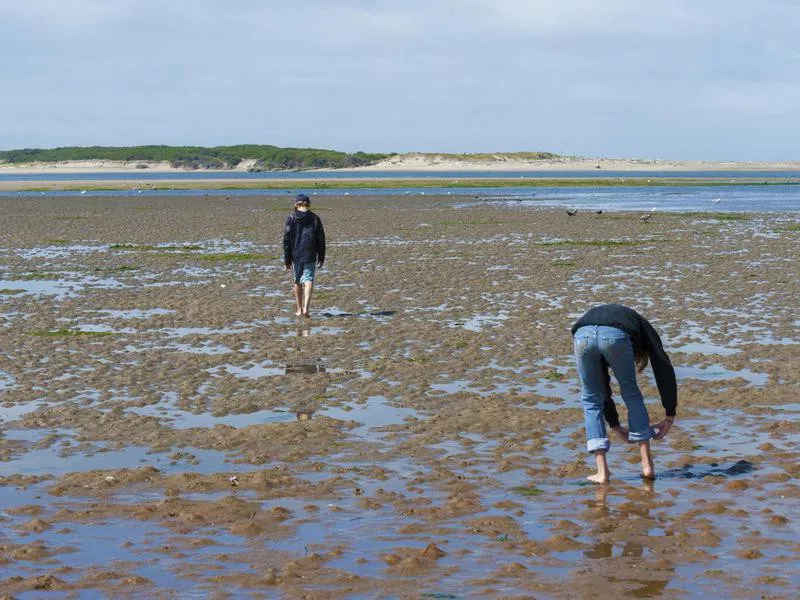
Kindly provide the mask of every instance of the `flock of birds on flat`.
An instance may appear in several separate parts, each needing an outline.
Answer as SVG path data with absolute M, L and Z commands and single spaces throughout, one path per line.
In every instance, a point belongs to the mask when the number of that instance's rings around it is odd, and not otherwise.
M 653 207 L 649 212 L 640 217 L 640 221 L 647 222 L 653 217 L 657 207 Z M 569 217 L 575 216 L 578 212 L 578 208 L 572 209 L 567 208 L 565 211 Z M 137 187 L 133 187 L 132 191 L 138 193 L 142 193 L 142 190 Z M 716 198 L 711 200 L 712 203 L 716 204 L 720 202 L 722 198 Z M 603 213 L 603 209 L 597 209 L 592 212 L 599 215 Z M 230 200 L 232 196 L 229 194 L 225 194 L 225 200 Z M 155 190 L 158 189 L 156 185 L 152 185 L 150 189 Z M 80 192 L 82 196 L 88 192 L 85 189 Z M 419 195 L 425 195 L 425 191 L 421 191 Z M 411 191 L 405 191 L 405 194 L 411 194 Z M 349 195 L 349 192 L 344 192 L 345 196 Z M 207 193 L 203 196 L 207 198 L 209 195 Z M 522 201 L 522 198 L 517 198 L 518 201 Z M 286 193 L 291 193 L 288 189 Z M 316 191 L 312 193 L 316 196 Z M 449 196 L 452 192 L 447 192 Z M 173 187 L 168 190 L 172 191 Z M 477 195 L 476 199 L 480 199 Z M 484 198 L 484 200 L 488 200 L 488 198 Z
M 640 217 L 640 221 L 646 222 L 650 220 L 657 209 L 654 206 L 649 212 Z M 565 211 L 567 215 L 571 217 L 576 215 L 578 213 L 578 209 L 566 209 Z M 599 215 L 603 213 L 603 209 L 597 209 L 592 212 Z

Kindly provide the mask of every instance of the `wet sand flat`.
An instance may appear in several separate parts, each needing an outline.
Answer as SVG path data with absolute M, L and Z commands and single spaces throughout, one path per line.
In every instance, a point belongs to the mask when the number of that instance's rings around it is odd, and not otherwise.
M 461 177 L 457 175 L 433 172 L 428 176 L 409 177 L 401 173 L 396 177 L 377 177 L 365 171 L 356 176 L 342 177 L 311 176 L 304 178 L 249 179 L 226 177 L 224 173 L 214 178 L 192 179 L 176 175 L 174 179 L 138 179 L 135 175 L 122 179 L 81 179 L 76 177 L 61 179 L 0 179 L 0 191 L 7 195 L 16 192 L 31 194 L 64 193 L 92 193 L 136 195 L 157 192 L 163 195 L 185 191 L 194 191 L 199 194 L 215 190 L 225 194 L 243 190 L 280 192 L 287 189 L 336 190 L 375 190 L 378 194 L 383 190 L 429 189 L 433 186 L 453 190 L 494 189 L 595 187 L 606 188 L 678 187 L 740 189 L 766 185 L 773 187 L 796 186 L 798 181 L 791 178 L 777 178 L 765 176 L 765 172 L 737 172 L 737 177 L 700 171 L 681 177 L 648 177 L 646 172 L 632 172 L 622 176 L 615 174 L 601 174 L 591 177 L 554 172 L 548 177 L 526 177 L 487 173 L 481 177 Z
M 279 241 L 290 201 L 272 196 L 235 196 L 227 200 L 202 196 L 0 197 L 0 591 L 17 598 L 48 591 L 121 597 L 397 597 L 401 598 L 522 597 L 793 597 L 799 585 L 800 329 L 796 262 L 800 244 L 796 213 L 657 213 L 646 222 L 635 212 L 564 211 L 441 197 L 327 197 L 314 200 L 329 239 L 328 258 L 317 279 L 311 320 L 295 320 Z M 630 305 L 648 317 L 661 333 L 679 378 L 678 422 L 666 439 L 654 445 L 658 479 L 649 485 L 638 479 L 637 448 L 615 443 L 609 456 L 613 481 L 606 487 L 588 485 L 577 375 L 571 354 L 570 326 L 587 308 L 608 301 Z M 653 422 L 664 416 L 649 369 L 641 381 Z

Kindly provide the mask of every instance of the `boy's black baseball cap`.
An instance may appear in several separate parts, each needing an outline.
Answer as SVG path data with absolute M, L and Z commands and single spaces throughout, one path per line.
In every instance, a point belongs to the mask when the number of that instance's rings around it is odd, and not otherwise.
M 310 203 L 310 200 L 308 195 L 300 193 L 296 197 L 294 201 L 294 204 L 305 203 Z

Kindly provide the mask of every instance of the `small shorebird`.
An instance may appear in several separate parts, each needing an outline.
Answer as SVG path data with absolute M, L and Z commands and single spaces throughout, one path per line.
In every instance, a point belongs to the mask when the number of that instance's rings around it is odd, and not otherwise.
M 594 212 L 599 215 L 603 213 L 603 209 L 599 209 Z
M 577 209 L 566 209 L 566 212 L 569 217 L 573 216 L 578 213 Z
M 652 211 L 651 213 L 648 213 L 642 216 L 641 219 L 643 222 L 647 222 L 653 215 Z

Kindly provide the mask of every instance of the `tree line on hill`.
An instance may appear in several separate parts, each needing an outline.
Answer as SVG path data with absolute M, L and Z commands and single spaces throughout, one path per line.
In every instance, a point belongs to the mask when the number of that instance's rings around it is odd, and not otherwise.
M 141 162 L 141 168 L 147 168 L 148 162 L 168 162 L 172 167 L 188 169 L 233 169 L 243 160 L 255 160 L 252 170 L 293 170 L 354 167 L 372 165 L 394 154 L 366 153 L 362 152 L 348 153 L 330 150 L 307 148 L 284 148 L 268 145 L 243 145 L 208 147 L 152 145 L 120 147 L 93 146 L 87 147 L 64 147 L 48 149 L 25 149 L 0 151 L 0 161 L 9 164 L 98 160 L 133 162 Z
M 268 145 L 240 145 L 209 147 L 187 146 L 146 145 L 125 147 L 90 146 L 86 147 L 63 147 L 48 149 L 21 149 L 0 151 L 0 164 L 56 163 L 60 162 L 101 160 L 139 163 L 139 167 L 144 169 L 154 162 L 168 162 L 173 168 L 191 169 L 234 169 L 244 160 L 253 160 L 250 170 L 259 171 L 305 170 L 312 169 L 332 169 L 373 165 L 385 159 L 396 156 L 396 153 L 368 153 L 362 152 L 348 153 L 332 150 L 308 148 L 284 148 Z M 560 158 L 560 155 L 548 152 L 515 152 L 511 153 L 474 153 L 460 154 L 438 153 L 414 153 L 410 156 L 426 157 L 433 164 L 443 160 L 449 160 L 466 163 L 516 161 L 527 162 Z

